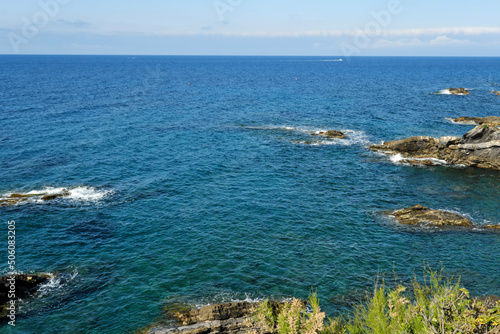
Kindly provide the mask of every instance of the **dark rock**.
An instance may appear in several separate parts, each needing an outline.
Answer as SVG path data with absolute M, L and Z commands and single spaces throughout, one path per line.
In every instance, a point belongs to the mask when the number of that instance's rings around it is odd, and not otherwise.
M 55 194 L 45 195 L 40 198 L 45 201 L 52 200 L 62 197 L 67 196 L 71 195 L 70 194 L 69 192 L 65 192 L 63 193 Z
M 62 192 L 64 193 L 54 194 L 39 193 L 37 194 L 19 194 L 15 193 L 10 195 L 10 196 L 2 198 L 0 198 L 0 206 L 13 205 L 26 201 L 30 198 L 37 197 L 42 200 L 47 201 L 70 195 L 70 193 L 68 192 Z
M 7 309 L 8 305 L 10 302 L 9 293 L 11 284 L 9 280 L 12 276 L 15 278 L 15 299 L 23 299 L 31 295 L 36 292 L 39 286 L 49 280 L 51 276 L 46 274 L 18 274 L 20 275 L 4 276 L 0 276 L 0 319 L 5 319 L 8 312 Z
M 460 87 L 458 88 L 448 88 L 449 92 L 454 95 L 470 95 L 470 92 L 464 88 Z
M 391 155 L 400 153 L 406 160 L 404 161 L 414 164 L 426 164 L 433 161 L 431 159 L 438 159 L 450 164 L 459 164 L 476 167 L 500 170 L 500 128 L 484 124 L 476 127 L 467 133 L 462 138 L 456 137 L 445 137 L 437 138 L 421 136 L 392 141 L 379 145 L 374 145 L 370 147 L 371 150 L 378 151 Z
M 341 139 L 346 138 L 346 136 L 343 132 L 335 130 L 330 130 L 328 131 L 321 131 L 317 133 L 313 133 L 312 135 L 320 135 L 329 138 L 337 138 Z
M 393 212 L 392 214 L 400 223 L 409 225 L 424 224 L 430 224 L 436 226 L 455 226 L 472 227 L 473 225 L 469 219 L 461 215 L 445 211 L 435 210 L 430 209 L 421 205 L 417 205 L 412 207 Z

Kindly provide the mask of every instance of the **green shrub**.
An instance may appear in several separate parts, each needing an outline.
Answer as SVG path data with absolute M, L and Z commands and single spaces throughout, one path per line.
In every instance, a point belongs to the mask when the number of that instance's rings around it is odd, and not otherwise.
M 461 286 L 460 280 L 454 282 L 450 279 L 444 280 L 442 274 L 427 268 L 423 283 L 419 283 L 415 278 L 410 288 L 398 284 L 393 288 L 387 288 L 383 281 L 380 286 L 376 286 L 372 295 L 368 297 L 366 303 L 356 305 L 353 314 L 346 319 L 340 317 L 324 322 L 325 314 L 320 310 L 319 301 L 315 292 L 311 293 L 309 300 L 312 312 L 307 313 L 305 303 L 295 299 L 282 305 L 277 308 L 273 308 L 268 301 L 261 304 L 255 314 L 253 333 L 304 334 L 350 333 L 354 334 L 369 333 L 381 334 L 408 333 L 414 334 L 427 333 L 443 334 L 448 333 L 500 333 L 500 303 L 484 303 L 478 300 L 471 299 L 467 290 Z

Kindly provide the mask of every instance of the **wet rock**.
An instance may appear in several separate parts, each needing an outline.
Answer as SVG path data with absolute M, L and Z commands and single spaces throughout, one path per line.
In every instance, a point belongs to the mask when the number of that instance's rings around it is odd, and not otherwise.
M 491 93 L 496 94 L 494 95 L 500 96 L 500 91 L 493 91 L 492 89 Z
M 24 202 L 31 198 L 35 198 L 47 201 L 53 200 L 62 197 L 68 196 L 71 194 L 68 192 L 62 192 L 64 193 L 52 194 L 43 193 L 31 194 L 19 194 L 15 193 L 10 195 L 6 197 L 0 198 L 0 206 L 14 205 L 19 203 Z
M 68 196 L 71 194 L 68 192 L 63 192 L 65 193 L 55 194 L 45 195 L 41 197 L 42 200 L 47 201 L 56 199 L 61 197 Z
M 11 278 L 15 278 L 15 284 L 12 286 L 15 286 L 15 300 L 27 298 L 35 292 L 36 292 L 40 285 L 48 281 L 52 276 L 45 274 L 20 274 L 14 275 L 0 276 L 0 319 L 6 320 L 5 319 L 9 311 L 6 309 L 9 307 L 11 298 L 8 296 L 11 291 Z
M 446 211 L 434 210 L 428 208 L 421 205 L 417 205 L 412 207 L 393 212 L 392 214 L 400 223 L 409 225 L 426 224 L 437 226 L 450 226 L 473 227 L 471 221 L 467 218 L 458 214 Z
M 494 126 L 484 124 L 474 128 L 463 136 L 462 138 L 449 136 L 445 137 L 437 138 L 422 136 L 387 142 L 380 145 L 374 145 L 370 147 L 371 150 L 381 152 L 389 155 L 400 154 L 405 158 L 410 159 L 421 159 L 410 161 L 415 164 L 427 164 L 434 159 L 443 161 L 449 164 L 457 164 L 476 167 L 500 170 L 500 129 Z
M 454 95 L 470 95 L 470 92 L 464 88 L 460 87 L 458 88 L 448 88 L 449 92 Z
M 453 119 L 453 122 L 458 123 L 464 124 L 479 125 L 486 124 L 494 126 L 496 126 L 500 125 L 500 117 L 496 116 L 478 117 L 467 117 L 464 116 Z
M 317 133 L 313 133 L 312 135 L 318 135 L 323 136 L 329 138 L 337 138 L 341 139 L 346 138 L 346 136 L 343 132 L 336 130 L 331 130 L 327 131 L 321 131 Z
M 488 225 L 484 226 L 484 228 L 489 229 L 499 230 L 500 232 L 500 224 L 495 224 L 497 225 Z

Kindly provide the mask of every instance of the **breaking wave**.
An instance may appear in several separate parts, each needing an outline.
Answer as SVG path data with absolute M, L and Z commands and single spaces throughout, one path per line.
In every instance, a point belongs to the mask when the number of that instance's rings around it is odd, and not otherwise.
M 15 204 L 15 205 L 31 203 L 35 203 L 39 204 L 47 202 L 47 196 L 55 196 L 50 199 L 57 199 L 62 201 L 83 203 L 88 202 L 96 202 L 101 200 L 113 193 L 113 190 L 106 190 L 88 186 L 78 186 L 76 187 L 48 187 L 38 190 L 33 190 L 26 192 L 10 192 L 0 195 L 0 204 L 12 201 L 10 204 Z

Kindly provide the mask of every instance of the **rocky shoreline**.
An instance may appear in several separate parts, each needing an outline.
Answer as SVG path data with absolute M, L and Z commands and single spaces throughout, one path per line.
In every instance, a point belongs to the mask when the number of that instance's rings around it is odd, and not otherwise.
M 243 334 L 249 332 L 252 321 L 250 316 L 254 313 L 259 304 L 243 301 L 230 303 L 210 305 L 203 307 L 200 309 L 185 307 L 170 309 L 166 310 L 165 315 L 166 318 L 175 320 L 177 326 L 171 326 L 158 324 L 154 324 L 140 331 L 141 334 L 168 334 L 172 333 L 195 334 L 221 333 L 234 334 Z
M 498 117 L 489 117 L 487 118 L 468 118 L 467 121 L 476 122 L 480 124 L 470 131 L 460 137 L 447 136 L 439 138 L 424 136 L 411 137 L 404 139 L 386 142 L 382 144 L 369 146 L 369 149 L 389 155 L 401 154 L 402 161 L 412 164 L 433 165 L 440 163 L 467 166 L 490 169 L 500 170 L 500 130 L 497 126 L 499 121 Z M 467 118 L 460 118 L 459 119 L 464 120 Z
M 405 225 L 428 225 L 438 227 L 445 227 L 449 226 L 471 228 L 500 229 L 500 225 L 490 225 L 480 226 L 474 225 L 470 219 L 460 214 L 448 211 L 431 209 L 419 204 L 415 206 L 388 213 L 392 216 L 395 217 L 398 222 Z

